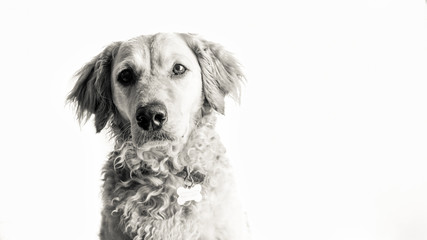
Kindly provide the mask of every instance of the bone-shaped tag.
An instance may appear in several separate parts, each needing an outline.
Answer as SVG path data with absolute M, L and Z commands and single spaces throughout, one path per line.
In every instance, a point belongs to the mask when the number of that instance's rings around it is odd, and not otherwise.
M 192 187 L 193 188 L 189 188 L 179 187 L 177 190 L 178 197 L 177 201 L 179 205 L 183 205 L 185 202 L 195 200 L 193 201 L 199 202 L 202 200 L 201 189 L 201 185 L 199 184 L 197 184 Z

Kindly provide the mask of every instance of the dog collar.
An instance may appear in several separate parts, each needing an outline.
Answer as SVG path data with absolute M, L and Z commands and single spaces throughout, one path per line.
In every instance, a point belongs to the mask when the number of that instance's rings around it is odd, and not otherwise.
M 189 168 L 185 167 L 184 168 L 184 169 L 176 174 L 179 177 L 183 178 L 185 186 L 189 188 L 193 187 L 196 184 L 201 184 L 204 182 L 206 175 L 196 170 L 190 171 Z
M 179 205 L 183 205 L 188 202 L 194 201 L 199 202 L 203 199 L 201 192 L 202 188 L 201 184 L 204 182 L 206 175 L 195 170 L 191 171 L 186 166 L 182 171 L 177 173 L 177 176 L 184 178 L 184 186 L 177 189 L 177 196 L 178 194 L 177 202 Z

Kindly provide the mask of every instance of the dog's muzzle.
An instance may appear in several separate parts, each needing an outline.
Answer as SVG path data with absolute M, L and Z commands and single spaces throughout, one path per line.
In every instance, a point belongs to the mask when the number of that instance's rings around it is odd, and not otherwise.
M 152 131 L 161 130 L 163 126 L 167 120 L 167 113 L 166 106 L 162 103 L 157 102 L 153 102 L 141 107 L 139 107 L 136 111 L 136 118 L 138 126 L 142 128 L 143 130 L 148 131 Z

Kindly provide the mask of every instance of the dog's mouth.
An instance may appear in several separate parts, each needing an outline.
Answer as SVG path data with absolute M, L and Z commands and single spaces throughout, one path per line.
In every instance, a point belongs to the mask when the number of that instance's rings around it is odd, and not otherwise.
M 166 131 L 162 130 L 158 130 L 156 131 L 145 131 L 139 132 L 136 134 L 132 134 L 132 138 L 135 146 L 140 147 L 147 143 L 160 142 L 158 143 L 165 142 L 175 142 L 176 138 L 170 133 Z

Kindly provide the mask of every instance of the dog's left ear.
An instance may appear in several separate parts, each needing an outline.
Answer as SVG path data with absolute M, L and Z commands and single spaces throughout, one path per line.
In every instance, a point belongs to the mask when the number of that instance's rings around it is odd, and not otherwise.
M 228 95 L 238 102 L 240 101 L 240 93 L 241 83 L 244 78 L 244 76 L 240 68 L 240 65 L 230 52 L 226 51 L 221 45 L 207 41 L 191 34 L 181 34 L 181 35 L 188 45 L 193 51 L 197 57 L 202 72 L 203 88 L 205 99 L 205 105 L 212 107 L 216 111 L 224 115 L 224 108 L 225 104 L 224 99 L 226 95 Z
M 88 120 L 93 113 L 95 116 L 95 125 L 97 134 L 105 127 L 111 116 L 114 110 L 114 105 L 112 101 L 111 84 L 110 77 L 113 58 L 115 56 L 120 45 L 120 41 L 110 45 L 77 72 L 76 75 L 78 79 L 74 87 L 68 96 L 67 101 L 73 103 L 77 104 L 76 112 L 80 122 Z

